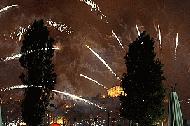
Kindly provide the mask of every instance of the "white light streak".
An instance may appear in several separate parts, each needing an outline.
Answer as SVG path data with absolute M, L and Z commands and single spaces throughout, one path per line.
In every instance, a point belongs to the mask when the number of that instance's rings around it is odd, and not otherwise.
M 158 37 L 160 44 L 160 49 L 162 46 L 161 33 L 160 26 L 158 24 Z
M 22 55 L 23 54 L 16 54 L 9 57 L 4 58 L 6 59 L 1 58 L 2 61 L 7 61 L 15 59 L 19 59 Z
M 35 50 L 31 50 L 29 51 L 25 52 L 27 53 L 19 54 L 21 53 L 17 54 L 13 54 L 12 56 L 4 58 L 1 58 L 0 61 L 5 61 L 3 62 L 12 60 L 16 59 L 18 59 L 23 55 L 25 55 L 35 52 Z M 60 50 L 60 48 L 56 47 L 51 48 L 55 50 Z M 43 48 L 40 50 L 44 50 L 46 51 L 49 49 L 47 48 Z
M 100 54 L 98 54 L 87 45 L 85 46 L 99 59 L 106 67 L 106 69 L 107 67 L 109 71 L 116 77 L 117 77 L 118 81 L 119 80 L 121 79 L 117 76 L 115 72 L 113 72 L 113 71 L 109 65 L 103 60 L 105 59 L 103 59 L 98 55 Z
M 124 49 L 124 48 L 121 41 L 120 40 L 113 30 L 112 31 L 112 36 L 115 37 L 121 47 Z
M 91 6 L 91 11 L 92 11 L 96 12 L 98 16 L 100 16 L 101 21 L 102 20 L 105 19 L 107 24 L 109 22 L 107 21 L 106 17 L 107 19 L 106 15 L 103 14 L 99 7 L 94 1 L 90 0 L 81 0 L 79 1 L 83 2 L 89 6 Z
M 37 87 L 42 88 L 42 86 L 38 86 L 30 85 L 32 86 L 24 85 L 14 85 L 16 86 L 7 87 L 9 88 L 4 88 L 0 89 L 0 91 L 5 91 L 17 89 L 22 89 L 30 87 Z
M 104 89 L 108 90 L 108 88 L 104 86 L 104 85 L 93 79 L 85 75 L 81 74 L 80 75 L 80 76 L 85 78 L 99 85 L 100 87 L 101 85 Z
M 23 34 L 28 30 L 26 29 L 30 28 L 30 26 L 29 24 L 27 28 L 21 27 L 20 26 L 16 35 L 18 37 L 19 41 L 21 41 Z
M 18 5 L 10 5 L 12 6 L 7 6 L 1 9 L 0 8 L 0 13 L 1 13 L 8 10 L 9 9 L 14 7 L 18 7 Z
M 65 33 L 70 34 L 73 32 L 69 29 L 72 29 L 70 27 L 66 26 L 66 24 L 57 23 L 51 20 L 48 20 L 46 21 L 48 26 L 53 27 L 59 31 L 62 32 L 67 32 Z M 18 37 L 18 40 L 21 41 L 23 34 L 32 26 L 28 25 L 29 26 L 25 27 L 20 26 L 17 31 L 14 32 L 9 35 L 10 38 L 13 39 L 14 39 L 14 36 Z
M 140 31 L 137 25 L 136 24 L 136 28 L 138 35 L 139 37 L 140 35 Z
M 177 51 L 178 46 L 179 42 L 179 39 L 178 34 L 177 32 L 176 37 L 175 50 L 175 59 L 176 61 Z
M 47 22 L 49 26 L 56 28 L 58 31 L 62 32 L 66 32 L 67 34 L 71 34 L 72 32 L 70 29 L 69 31 L 70 27 L 69 27 L 65 24 L 55 22 L 51 20 L 48 20 Z
M 76 100 L 81 101 L 90 105 L 96 106 L 97 107 L 101 109 L 105 109 L 106 108 L 102 107 L 101 106 L 90 101 L 82 98 L 80 97 L 69 93 L 56 90 L 51 90 L 54 92 L 62 94 L 66 96 L 68 96 L 72 98 L 73 100 L 78 101 Z

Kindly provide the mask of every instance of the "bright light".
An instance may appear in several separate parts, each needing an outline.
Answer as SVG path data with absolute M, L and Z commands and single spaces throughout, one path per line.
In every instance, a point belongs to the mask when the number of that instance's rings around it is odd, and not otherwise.
M 0 89 L 0 91 L 4 91 L 18 89 L 22 89 L 30 87 L 37 87 L 41 88 L 43 86 L 38 86 L 30 85 L 32 86 L 24 85 L 17 85 L 13 86 L 5 88 Z
M 3 62 L 15 59 L 18 59 L 23 55 L 29 54 L 35 52 L 35 50 L 31 50 L 29 51 L 28 51 L 24 54 L 19 54 L 21 53 L 17 54 L 13 54 L 12 56 L 4 58 L 1 58 L 1 61 L 5 61 Z M 60 48 L 55 46 L 56 47 L 51 48 L 55 50 L 60 50 Z M 45 51 L 49 49 L 50 48 L 43 48 L 39 50 L 45 50 Z
M 115 37 L 121 47 L 124 49 L 124 48 L 121 41 L 120 40 L 113 30 L 112 29 L 112 33 L 113 37 Z
M 104 85 L 93 79 L 89 77 L 82 74 L 80 74 L 80 76 L 85 78 L 99 85 L 100 86 L 101 86 L 105 89 L 107 90 L 108 88 L 104 86 Z
M 140 35 L 140 31 L 138 25 L 136 23 L 136 28 L 138 35 L 139 37 Z
M 103 107 L 99 106 L 99 105 L 92 102 L 88 100 L 82 98 L 78 96 L 65 92 L 56 90 L 51 90 L 54 92 L 62 94 L 66 96 L 68 96 L 72 98 L 73 100 L 77 101 L 78 100 L 88 104 L 93 105 L 101 109 L 106 109 Z
M 108 91 L 108 96 L 113 97 L 117 97 L 121 95 L 125 96 L 128 94 L 124 93 L 124 92 L 122 88 L 123 87 L 118 86 L 114 86 L 116 87 L 113 87 L 106 91 Z
M 47 22 L 49 26 L 56 28 L 58 31 L 62 32 L 66 32 L 67 34 L 71 34 L 72 32 L 72 31 L 68 29 L 70 29 L 66 24 L 58 23 L 54 21 L 50 20 L 47 21 Z
M 179 39 L 178 34 L 177 32 L 176 37 L 175 50 L 175 59 L 176 61 L 177 51 L 178 46 L 179 42 Z
M 101 20 L 105 19 L 107 24 L 108 22 L 106 18 L 106 14 L 105 16 L 101 11 L 99 7 L 94 1 L 90 0 L 81 0 L 79 1 L 83 2 L 88 5 L 91 6 L 91 11 L 97 12 L 97 15 L 99 15 Z
M 12 6 L 7 6 L 1 9 L 0 8 L 0 13 L 1 13 L 8 10 L 9 9 L 13 7 L 18 7 L 18 5 L 10 5 Z
M 160 49 L 162 47 L 161 34 L 160 26 L 158 24 L 158 36 L 160 44 Z
M 99 59 L 106 67 L 106 69 L 107 67 L 109 71 L 116 77 L 117 77 L 118 81 L 119 80 L 121 79 L 116 75 L 115 71 L 114 73 L 113 71 L 109 65 L 105 62 L 105 60 L 100 57 L 99 54 L 98 54 L 87 45 L 85 46 Z

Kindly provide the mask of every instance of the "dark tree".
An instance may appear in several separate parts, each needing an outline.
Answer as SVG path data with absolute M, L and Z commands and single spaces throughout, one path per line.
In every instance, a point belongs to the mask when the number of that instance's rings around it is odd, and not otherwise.
M 25 91 L 25 98 L 23 99 L 22 106 L 22 114 L 24 122 L 26 122 L 28 126 L 32 126 L 45 125 L 43 124 L 42 124 L 45 113 L 51 97 L 51 92 L 54 88 L 54 86 L 56 82 L 56 75 L 54 72 L 54 66 L 52 63 L 52 58 L 54 53 L 53 46 L 54 41 L 50 36 L 49 38 L 49 33 L 47 28 L 48 27 L 44 26 L 43 20 L 38 20 L 40 21 L 34 21 L 34 22 L 24 35 L 24 39 L 22 43 L 21 52 L 22 55 L 20 59 L 19 59 L 21 66 L 25 68 L 26 72 L 21 74 L 20 78 L 24 85 L 28 85 L 28 87 Z
M 154 40 L 145 32 L 143 32 L 134 42 L 129 45 L 129 49 L 128 52 L 125 57 L 125 62 L 127 69 L 127 73 L 123 75 L 122 82 L 121 84 L 124 91 L 127 95 L 128 96 L 122 96 L 120 97 L 121 105 L 121 115 L 134 122 L 139 124 L 139 126 L 150 126 L 162 116 L 164 112 L 163 102 L 165 94 L 165 92 L 162 81 L 164 80 L 162 66 L 161 62 L 155 57 L 156 55 L 154 51 Z

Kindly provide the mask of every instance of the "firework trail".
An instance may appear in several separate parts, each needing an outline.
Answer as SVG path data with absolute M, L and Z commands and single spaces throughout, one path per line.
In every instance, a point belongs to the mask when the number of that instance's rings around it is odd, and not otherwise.
M 17 86 L 13 86 L 6 88 L 4 88 L 0 89 L 0 91 L 5 91 L 17 89 L 22 89 L 30 87 L 37 87 L 42 88 L 42 86 L 38 86 L 30 85 L 32 86 L 24 85 L 15 85 Z
M 73 32 L 69 29 L 72 29 L 70 27 L 66 26 L 66 24 L 57 23 L 51 20 L 47 20 L 49 21 L 46 21 L 48 26 L 53 27 L 56 29 L 61 32 L 67 32 L 65 33 L 70 34 Z M 9 35 L 10 38 L 13 39 L 14 39 L 14 36 L 18 37 L 18 40 L 21 41 L 23 34 L 32 26 L 28 25 L 29 26 L 25 27 L 20 26 L 17 31 L 14 32 Z
M 4 58 L 0 58 L 0 61 L 5 61 L 3 62 L 12 60 L 16 59 L 19 59 L 22 55 L 26 55 L 34 52 L 36 51 L 31 50 L 29 51 L 25 52 L 27 53 L 19 54 L 21 53 L 17 54 L 13 54 L 12 56 Z M 58 47 L 53 47 L 52 49 L 56 50 L 60 50 L 60 48 Z M 47 48 L 43 48 L 39 50 L 43 50 L 47 51 L 49 49 Z
M 16 54 L 9 57 L 3 58 L 2 57 L 0 61 L 5 61 L 3 62 L 7 61 L 20 58 L 22 55 L 23 54 Z
M 109 22 L 107 21 L 106 17 L 107 19 L 106 15 L 103 14 L 99 7 L 94 1 L 90 0 L 81 0 L 79 1 L 83 2 L 89 6 L 91 6 L 91 11 L 92 11 L 96 12 L 99 17 L 100 15 L 101 20 L 105 19 L 107 24 Z
M 69 93 L 56 90 L 51 90 L 54 92 L 58 93 L 71 97 L 72 99 L 77 101 L 78 100 L 88 104 L 93 105 L 101 109 L 106 109 L 106 108 L 99 106 L 99 105 L 92 102 L 88 100 L 81 98 L 80 97 Z M 18 89 L 24 89 L 30 87 L 35 87 L 42 88 L 42 86 L 38 86 L 30 85 L 32 86 L 24 85 L 15 85 L 17 86 L 13 86 L 6 88 L 4 88 L 0 89 L 0 91 L 4 91 Z
M 73 32 L 69 29 L 72 29 L 65 24 L 59 23 L 57 23 L 51 20 L 48 20 L 47 22 L 49 26 L 56 28 L 58 31 L 63 32 L 67 32 L 65 33 L 70 34 Z
M 63 95 L 71 97 L 73 100 L 78 101 L 76 100 L 81 101 L 88 104 L 98 107 L 100 109 L 105 109 L 106 111 L 106 108 L 102 107 L 101 106 L 90 101 L 82 98 L 80 97 L 69 93 L 56 90 L 52 90 L 53 92 L 63 94 Z
M 119 80 L 121 79 L 118 77 L 114 71 L 113 73 L 113 71 L 109 65 L 103 60 L 105 59 L 103 59 L 98 55 L 100 54 L 98 54 L 87 45 L 85 46 L 99 59 L 108 69 L 115 77 L 117 77 L 118 81 Z
M 10 33 L 9 37 L 12 39 L 16 38 L 16 40 L 18 36 L 18 41 L 21 41 L 23 35 L 30 27 L 30 25 L 29 25 L 25 28 L 20 26 L 17 30 L 12 33 Z
M 178 46 L 179 42 L 178 44 L 179 40 L 178 34 L 177 32 L 176 37 L 175 50 L 175 59 L 176 61 L 177 51 Z
M 27 28 L 21 27 L 19 27 L 18 33 L 16 35 L 19 39 L 19 41 L 21 41 L 23 34 L 28 30 L 26 29 L 30 28 L 30 26 L 29 24 Z
M 1 9 L 0 8 L 0 13 L 1 13 L 8 10 L 9 9 L 14 7 L 18 7 L 18 5 L 10 5 L 12 6 L 7 6 Z
M 140 35 L 140 31 L 138 26 L 136 24 L 136 29 L 137 31 L 139 37 Z
M 80 76 L 85 78 L 99 85 L 100 87 L 101 85 L 104 89 L 108 90 L 108 88 L 104 86 L 104 85 L 93 79 L 89 77 L 82 74 L 80 74 Z
M 124 48 L 121 41 L 120 40 L 113 30 L 112 31 L 112 36 L 115 37 L 121 47 L 124 49 Z
M 158 24 L 158 37 L 160 44 L 160 49 L 162 47 L 161 34 L 160 26 Z

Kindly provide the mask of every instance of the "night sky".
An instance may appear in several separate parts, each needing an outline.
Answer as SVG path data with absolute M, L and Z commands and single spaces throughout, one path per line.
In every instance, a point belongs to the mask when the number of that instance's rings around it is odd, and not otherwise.
M 121 77 L 126 70 L 124 62 L 124 57 L 128 49 L 128 44 L 132 42 L 137 36 L 136 24 L 139 26 L 140 30 L 146 30 L 155 40 L 155 49 L 159 58 L 164 65 L 164 73 L 166 80 L 163 85 L 168 89 L 175 83 L 177 83 L 176 89 L 181 100 L 187 100 L 190 96 L 190 45 L 189 47 L 190 39 L 190 8 L 189 10 L 190 0 L 116 0 L 93 0 L 100 8 L 101 12 L 91 11 L 91 7 L 81 0 L 0 0 L 0 9 L 8 6 L 17 4 L 19 7 L 14 7 L 0 13 L 0 58 L 10 56 L 14 53 L 19 53 L 21 45 L 21 41 L 14 35 L 13 39 L 8 36 L 18 31 L 19 27 L 26 27 L 32 23 L 36 19 L 44 19 L 44 22 L 51 20 L 58 23 L 66 24 L 72 33 L 68 35 L 65 31 L 61 32 L 53 27 L 47 27 L 50 31 L 50 35 L 54 38 L 61 50 L 55 52 L 54 60 L 55 68 L 57 75 L 57 82 L 56 89 L 83 96 L 95 96 L 98 94 L 104 94 L 106 93 L 105 89 L 84 78 L 80 77 L 80 73 L 95 79 L 109 88 L 110 88 L 121 83 L 116 78 L 85 45 L 88 45 L 106 61 L 117 75 Z M 23 70 L 20 65 L 17 59 L 5 62 L 0 62 L 0 88 L 21 84 L 21 83 L 18 77 Z M 14 97 L 22 97 L 22 91 L 13 92 L 9 91 L 0 94 L 1 98 L 5 100 L 11 96 Z M 185 117 L 190 118 L 190 114 L 189 104 L 182 102 Z M 158 31 L 155 31 L 158 25 L 160 26 L 162 38 L 162 48 L 159 48 Z M 176 33 L 179 33 L 179 45 L 177 49 L 177 57 L 175 61 L 175 49 Z M 120 39 L 125 49 L 124 51 L 112 34 L 112 29 Z M 101 18 L 102 15 L 106 15 L 106 17 Z

